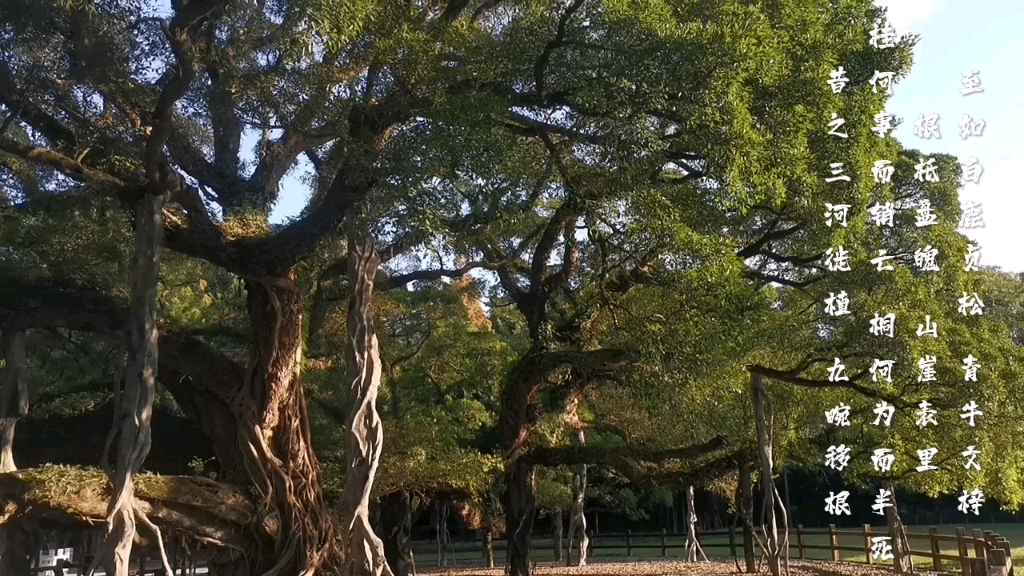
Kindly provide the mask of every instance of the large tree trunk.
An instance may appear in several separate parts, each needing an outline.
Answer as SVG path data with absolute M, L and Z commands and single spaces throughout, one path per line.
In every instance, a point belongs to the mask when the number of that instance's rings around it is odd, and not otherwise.
M 587 464 L 581 464 L 575 467 L 572 483 L 573 493 L 573 505 L 570 513 L 568 550 L 566 561 L 568 566 L 571 562 L 574 541 L 578 543 L 577 566 L 586 566 L 587 552 L 589 543 L 586 533 L 585 502 L 585 496 L 587 480 Z M 576 443 L 580 446 L 585 446 L 585 431 L 581 428 L 577 432 Z
M 0 402 L 0 473 L 17 471 L 13 456 L 13 444 L 17 420 L 28 413 L 28 394 L 26 376 L 27 369 L 25 331 L 12 331 L 3 333 L 0 343 L 4 353 L 5 365 L 0 377 L 0 394 L 3 398 Z
M 912 574 L 914 570 L 912 557 L 909 553 L 910 547 L 905 527 L 899 515 L 894 487 L 890 483 L 885 488 L 891 492 L 892 506 L 886 508 L 886 518 L 892 549 L 894 570 L 898 574 Z
M 389 494 L 382 499 L 381 506 L 381 515 L 384 528 L 383 534 L 384 540 L 384 547 L 387 563 L 395 576 L 409 576 L 412 561 L 411 540 L 412 512 L 411 498 L 409 493 L 400 491 Z
M 742 523 L 743 547 L 746 572 L 751 574 L 757 572 L 754 527 L 752 522 L 754 501 L 753 492 L 753 482 L 750 464 L 745 459 L 739 463 L 739 483 L 737 493 L 737 507 Z
M 533 405 L 534 396 L 543 384 L 547 375 L 545 370 L 539 366 L 544 356 L 544 349 L 536 345 L 527 354 L 520 358 L 508 375 L 502 395 L 500 418 L 504 446 L 506 451 L 504 504 L 507 547 L 506 552 L 506 566 L 507 576 L 530 576 L 531 535 L 536 512 L 535 464 L 521 458 L 537 417 L 537 407 Z
M 262 510 L 256 526 L 260 546 L 243 554 L 227 549 L 221 551 L 210 561 L 211 573 L 220 576 L 246 576 L 252 574 L 309 574 L 341 569 L 342 557 L 338 544 L 336 519 L 326 503 L 321 490 L 319 464 L 313 451 L 305 398 L 300 378 L 303 296 L 295 286 L 295 270 L 290 270 L 283 277 L 246 280 L 247 305 L 252 331 L 252 344 L 247 368 L 241 387 L 230 400 L 237 425 L 237 441 L 242 470 L 229 470 L 228 478 L 252 487 Z
M 129 563 L 138 521 L 150 529 L 160 544 L 164 570 L 169 570 L 160 532 L 149 520 L 137 504 L 134 493 L 134 478 L 140 469 L 151 447 L 151 420 L 157 372 L 158 334 L 156 323 L 157 289 L 160 267 L 159 259 L 163 236 L 162 210 L 165 200 L 164 195 L 146 194 L 137 203 L 135 218 L 135 260 L 132 270 L 133 286 L 131 295 L 127 363 L 124 388 L 118 409 L 120 420 L 118 430 L 119 438 L 116 466 L 111 475 L 113 487 L 108 509 L 107 528 L 103 546 L 97 561 L 102 564 L 108 576 L 128 576 Z
M 508 486 L 505 505 L 506 513 L 506 536 L 507 540 L 506 569 L 509 576 L 530 576 L 530 566 L 531 536 L 536 510 L 535 466 L 521 459 L 517 459 L 511 465 L 511 471 L 508 476 Z
M 348 421 L 348 461 L 342 514 L 344 547 L 346 556 L 345 575 L 358 575 L 391 576 L 392 572 L 387 562 L 383 544 L 374 532 L 369 521 L 369 505 L 372 487 L 379 464 L 383 443 L 383 428 L 376 404 L 381 378 L 382 365 L 370 306 L 380 260 L 373 247 L 372 241 L 354 212 L 350 211 L 348 218 L 348 278 L 351 291 L 347 319 L 348 340 L 347 351 L 348 362 L 347 371 L 351 408 Z
M 765 409 L 767 394 L 761 375 L 756 373 L 751 373 L 751 388 L 760 459 L 761 482 L 764 493 L 763 505 L 765 510 L 764 523 L 766 546 L 765 552 L 771 576 L 780 576 L 782 571 L 779 541 L 779 528 L 776 519 L 776 502 L 773 475 L 772 448 Z

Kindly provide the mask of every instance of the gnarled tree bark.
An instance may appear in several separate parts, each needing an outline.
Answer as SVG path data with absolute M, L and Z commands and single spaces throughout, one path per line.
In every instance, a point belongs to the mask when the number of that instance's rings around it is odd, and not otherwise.
M 253 338 L 247 368 L 239 389 L 226 395 L 237 426 L 236 439 L 241 470 L 229 471 L 229 477 L 241 477 L 242 483 L 253 487 L 260 510 L 256 528 L 260 544 L 259 549 L 250 551 L 243 557 L 229 550 L 215 556 L 211 563 L 219 575 L 258 574 L 273 576 L 284 574 L 311 574 L 324 570 L 340 570 L 341 557 L 337 542 L 337 522 L 326 503 L 320 487 L 318 462 L 312 448 L 308 416 L 300 377 L 303 296 L 294 285 L 295 273 L 292 269 L 285 278 L 250 279 L 246 281 L 247 306 Z
M 369 505 L 372 486 L 379 464 L 383 443 L 383 428 L 376 404 L 382 369 L 379 348 L 370 307 L 377 272 L 380 262 L 369 236 L 353 210 L 348 213 L 348 273 L 351 292 L 347 317 L 349 341 L 347 347 L 348 365 L 347 370 L 351 407 L 348 429 L 348 462 L 342 514 L 345 557 L 345 575 L 393 576 L 386 558 L 383 544 L 373 531 L 369 517 Z
M 214 574 L 231 576 L 257 574 L 314 571 L 325 565 L 340 569 L 341 557 L 335 517 L 325 502 L 319 484 L 319 465 L 313 452 L 300 375 L 303 298 L 294 285 L 295 271 L 290 269 L 273 278 L 246 279 L 247 307 L 252 336 L 248 365 L 244 368 L 204 343 L 177 330 L 165 329 L 159 338 L 159 377 L 189 418 L 211 438 L 225 480 L 252 488 L 259 507 L 252 534 L 257 545 L 243 555 L 227 548 L 212 559 L 210 567 Z M 19 327 L 61 327 L 117 335 L 128 323 L 124 304 L 111 297 L 72 286 L 25 282 L 0 282 L 0 315 Z
M 27 414 L 29 406 L 26 376 L 27 369 L 25 331 L 5 331 L 0 338 L 5 360 L 4 370 L 0 375 L 0 393 L 2 397 L 0 404 L 0 472 L 12 472 L 17 470 L 13 455 L 13 444 L 17 420 Z

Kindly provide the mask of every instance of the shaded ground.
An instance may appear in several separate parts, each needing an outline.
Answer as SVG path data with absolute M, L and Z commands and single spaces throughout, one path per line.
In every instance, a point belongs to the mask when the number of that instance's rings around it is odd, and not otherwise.
M 567 567 L 548 562 L 536 564 L 535 574 L 557 576 L 709 576 L 742 574 L 733 562 L 718 561 L 691 563 L 676 560 L 598 559 L 586 567 Z M 891 567 L 860 564 L 811 561 L 790 561 L 790 576 L 892 576 L 893 572 Z M 417 574 L 450 574 L 460 576 L 500 576 L 504 573 L 501 567 L 490 569 L 467 567 L 417 567 Z M 918 569 L 916 572 L 924 574 L 939 574 Z M 767 568 L 763 566 L 762 574 L 767 574 Z

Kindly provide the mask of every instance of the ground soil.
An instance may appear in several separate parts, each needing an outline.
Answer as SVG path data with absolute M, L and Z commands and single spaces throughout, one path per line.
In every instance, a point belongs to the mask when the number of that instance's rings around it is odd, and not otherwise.
M 568 567 L 553 563 L 537 563 L 533 572 L 539 576 L 711 576 L 744 574 L 732 561 L 718 561 L 691 563 L 674 560 L 638 560 L 610 559 L 605 561 L 596 560 L 586 567 Z M 893 576 L 892 566 L 870 566 L 865 564 L 811 561 L 790 561 L 790 576 Z M 504 572 L 502 568 L 487 569 L 476 567 L 431 567 L 416 570 L 420 574 L 450 574 L 454 576 L 502 576 Z M 939 573 L 916 570 L 916 574 L 937 574 Z M 762 567 L 761 575 L 768 574 L 767 567 Z

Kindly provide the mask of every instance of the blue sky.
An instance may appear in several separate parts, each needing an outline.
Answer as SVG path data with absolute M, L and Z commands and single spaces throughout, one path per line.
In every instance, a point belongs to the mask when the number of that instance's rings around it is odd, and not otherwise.
M 1024 272 L 1023 222 L 1024 210 L 1024 188 L 1019 181 L 1019 172 L 1024 166 L 1024 42 L 1024 0 L 875 0 L 878 4 L 889 8 L 890 21 L 899 34 L 911 32 L 922 36 L 915 51 L 915 64 L 910 76 L 895 86 L 887 111 L 905 121 L 893 134 L 906 146 L 927 153 L 950 153 L 960 158 L 977 157 L 984 170 L 978 184 L 965 183 L 961 200 L 981 202 L 985 227 L 963 231 L 981 246 L 981 264 L 996 265 L 1008 271 Z M 284 181 L 281 197 L 272 214 L 272 220 L 277 222 L 300 213 L 308 198 L 308 189 L 297 180 L 308 167 L 303 165 L 294 169 Z M 939 113 L 941 138 L 925 140 L 914 136 L 914 122 L 920 114 L 928 114 Z M 958 124 L 965 114 L 987 123 L 981 136 L 961 140 Z M 963 70 L 978 70 L 983 92 L 965 96 L 960 93 Z
M 955 154 L 963 162 L 969 157 L 977 157 L 984 170 L 979 183 L 965 183 L 961 195 L 962 201 L 981 202 L 985 228 L 962 231 L 981 246 L 981 264 L 996 265 L 1008 271 L 1024 272 L 1024 251 L 1020 245 L 1024 237 L 1024 189 L 1018 176 L 1024 164 L 1024 41 L 1024 3 L 1019 0 L 877 0 L 890 9 L 890 21 L 900 34 L 911 32 L 922 36 L 915 50 L 915 63 L 910 76 L 895 86 L 886 111 L 905 120 L 894 134 L 905 146 L 926 152 Z M 939 113 L 941 138 L 925 140 L 914 135 L 914 122 L 920 114 L 928 114 Z M 965 113 L 987 123 L 980 137 L 961 138 L 959 124 Z M 983 92 L 965 96 L 960 93 L 962 72 L 966 70 L 977 70 Z

